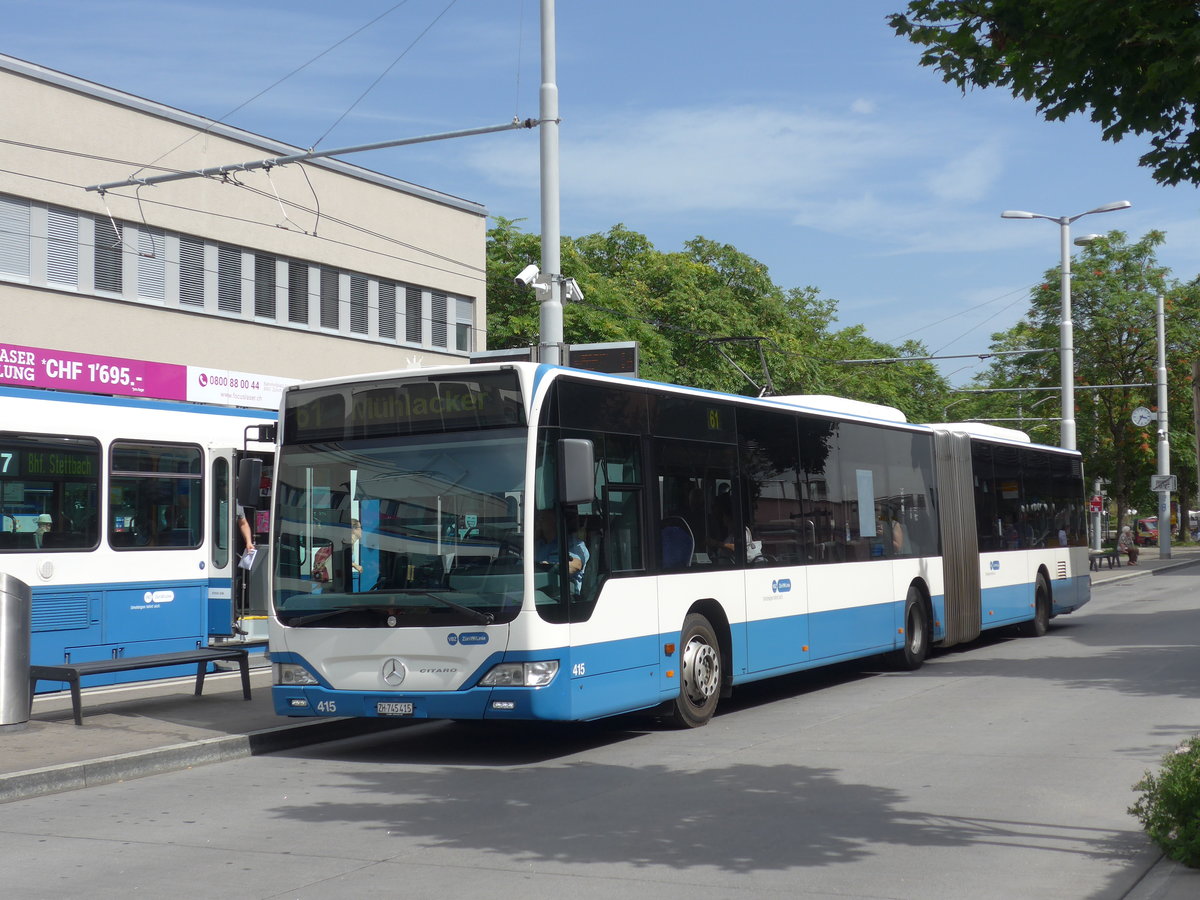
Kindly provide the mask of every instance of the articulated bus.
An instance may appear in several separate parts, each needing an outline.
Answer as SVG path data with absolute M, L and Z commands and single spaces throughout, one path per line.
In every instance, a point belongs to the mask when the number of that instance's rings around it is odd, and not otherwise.
M 261 491 L 268 495 L 274 445 L 260 441 L 260 427 L 274 424 L 276 412 L 205 404 L 0 386 L 0 569 L 30 586 L 32 597 L 31 663 L 50 665 L 192 649 L 251 631 L 257 624 L 265 640 L 267 566 L 239 569 L 235 493 L 237 464 L 244 455 L 262 459 L 268 474 Z M 192 666 L 89 677 L 88 685 L 195 673 Z M 269 542 L 266 510 L 248 518 L 265 549 Z
M 689 727 L 704 725 L 736 685 L 851 659 L 885 654 L 907 669 L 919 668 L 933 644 L 950 647 L 1001 626 L 1035 635 L 1089 600 L 1084 484 L 1079 453 L 1031 444 L 1022 433 L 986 426 L 910 424 L 894 409 L 819 397 L 753 399 L 533 363 L 495 363 L 335 379 L 290 387 L 284 392 L 275 473 L 270 634 L 274 706 L 279 715 L 578 721 L 644 710 Z

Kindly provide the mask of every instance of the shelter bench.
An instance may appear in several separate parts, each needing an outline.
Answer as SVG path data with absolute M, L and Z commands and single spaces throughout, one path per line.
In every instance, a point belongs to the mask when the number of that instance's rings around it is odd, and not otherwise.
M 248 651 L 241 648 L 217 648 L 205 647 L 192 650 L 55 665 L 34 665 L 30 667 L 30 705 L 38 680 L 67 682 L 70 688 L 75 724 L 82 725 L 80 679 L 86 676 L 160 667 L 197 664 L 197 671 L 194 694 L 201 696 L 208 664 L 219 661 L 235 661 L 239 663 L 244 700 L 251 700 Z
M 1099 570 L 1101 562 L 1107 561 L 1109 569 L 1121 566 L 1119 549 L 1114 548 L 1097 551 L 1090 551 L 1089 556 L 1090 570 Z

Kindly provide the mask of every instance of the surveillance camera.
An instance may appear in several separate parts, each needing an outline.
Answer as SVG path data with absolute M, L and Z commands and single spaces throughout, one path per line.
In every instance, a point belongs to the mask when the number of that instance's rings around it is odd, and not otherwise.
M 514 279 L 515 284 L 521 286 L 529 287 L 540 273 L 539 267 L 535 264 L 530 264 L 523 269 Z

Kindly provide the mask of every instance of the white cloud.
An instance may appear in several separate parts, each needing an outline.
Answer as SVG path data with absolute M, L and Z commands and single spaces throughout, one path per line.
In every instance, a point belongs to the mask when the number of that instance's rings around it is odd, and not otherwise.
M 875 102 L 864 98 L 858 98 L 852 102 L 850 108 L 852 112 L 862 115 L 870 115 L 876 112 L 877 106 Z

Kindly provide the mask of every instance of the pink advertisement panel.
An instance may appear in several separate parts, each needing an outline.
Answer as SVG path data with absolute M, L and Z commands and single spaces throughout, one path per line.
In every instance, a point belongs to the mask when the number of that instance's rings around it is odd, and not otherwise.
M 21 346 L 0 342 L 0 384 L 24 387 L 52 389 L 123 396 L 134 396 L 170 400 L 187 400 L 187 366 Z

